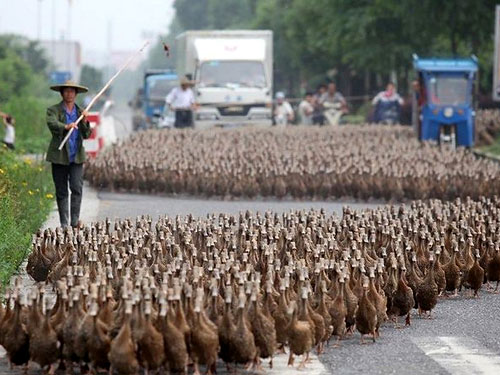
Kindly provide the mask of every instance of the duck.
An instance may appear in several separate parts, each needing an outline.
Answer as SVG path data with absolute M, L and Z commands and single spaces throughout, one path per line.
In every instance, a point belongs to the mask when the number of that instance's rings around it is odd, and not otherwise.
M 330 307 L 329 306 L 329 311 L 332 321 L 333 330 L 332 335 L 338 337 L 335 345 L 333 346 L 340 347 L 340 341 L 344 336 L 346 332 L 346 319 L 348 312 L 345 301 L 345 281 L 342 275 L 338 280 L 339 286 L 339 290 Z
M 245 304 L 245 293 L 240 293 L 237 311 L 235 328 L 233 332 L 233 336 L 231 338 L 231 343 L 234 349 L 233 356 L 233 361 L 237 364 L 251 364 L 246 368 L 249 370 L 258 369 L 259 361 L 258 355 L 259 354 L 252 331 L 250 322 L 248 320 Z
M 467 276 L 467 282 L 473 292 L 474 297 L 478 298 L 478 293 L 482 286 L 484 279 L 484 269 L 480 266 L 479 261 L 480 256 L 479 251 L 476 251 L 475 258 L 473 266 L 469 270 Z
M 461 273 L 460 269 L 457 264 L 456 255 L 459 251 L 458 246 L 455 246 L 452 253 L 449 261 L 443 268 L 445 273 L 446 285 L 446 292 L 454 292 L 453 297 L 456 297 L 458 294 L 458 290 L 460 286 L 461 278 Z
M 189 357 L 184 334 L 176 325 L 167 312 L 168 306 L 165 297 L 160 297 L 159 303 L 160 305 L 160 309 L 156 325 L 164 340 L 165 360 L 166 368 L 172 373 L 186 374 L 187 372 L 188 359 Z
M 276 333 L 273 321 L 262 312 L 260 305 L 258 301 L 259 293 L 258 289 L 255 287 L 251 295 L 251 308 L 249 311 L 249 320 L 255 343 L 258 353 L 258 357 L 265 358 L 270 358 L 269 366 L 272 368 L 273 362 L 273 356 L 277 348 Z
M 55 366 L 60 357 L 60 347 L 61 345 L 58 339 L 57 334 L 50 324 L 50 315 L 46 308 L 45 300 L 42 300 L 42 315 L 40 324 L 32 329 L 29 335 L 29 352 L 30 360 L 37 363 L 41 368 L 46 369 L 48 368 L 48 372 L 50 375 L 54 375 L 56 369 Z
M 140 366 L 145 369 L 145 374 L 148 375 L 150 370 L 154 371 L 158 370 L 164 363 L 165 358 L 164 339 L 162 335 L 154 326 L 151 321 L 152 307 L 152 303 L 150 299 L 146 299 L 144 305 L 144 309 L 143 313 L 145 317 L 141 322 L 141 325 L 139 329 L 140 333 L 137 342 L 137 356 Z
M 111 344 L 111 340 L 109 336 L 109 326 L 101 320 L 99 318 L 99 309 L 97 301 L 93 301 L 90 305 L 88 313 L 92 320 L 89 335 L 87 341 L 89 362 L 91 373 L 97 373 L 98 369 L 109 370 L 110 366 L 110 362 L 108 357 Z
M 496 245 L 493 256 L 491 257 L 487 267 L 487 274 L 488 282 L 496 282 L 496 286 L 494 290 L 494 293 L 498 293 L 499 286 L 500 282 L 500 246 Z
M 368 297 L 368 282 L 365 280 L 363 283 L 363 293 L 361 298 L 359 302 L 359 306 L 356 315 L 356 328 L 361 334 L 361 339 L 360 343 L 364 345 L 364 336 L 368 334 L 372 335 L 373 342 L 377 341 L 376 340 L 377 314 L 376 308 Z
M 435 280 L 434 273 L 434 257 L 431 253 L 429 260 L 431 264 L 427 273 L 427 274 L 421 284 L 417 287 L 416 300 L 418 307 L 420 317 L 423 312 L 428 312 L 428 318 L 431 319 L 432 317 L 432 311 L 437 303 L 438 291 L 438 287 Z
M 303 358 L 298 367 L 299 370 L 305 368 L 306 363 L 309 359 L 309 354 L 313 347 L 314 340 L 313 333 L 313 328 L 309 321 L 298 320 L 298 314 L 296 302 L 294 300 L 290 305 L 289 312 L 292 316 L 288 329 L 288 338 L 290 350 L 289 356 L 288 365 L 293 367 L 294 363 L 294 355 L 303 355 Z
M 193 324 L 191 332 L 191 357 L 193 361 L 195 375 L 200 375 L 199 364 L 205 365 L 207 369 L 207 374 L 212 374 L 214 371 L 217 358 L 217 354 L 219 350 L 219 343 L 218 334 L 205 320 L 202 316 L 203 296 L 203 289 L 199 288 L 194 310 L 195 315 L 193 320 Z
M 129 375 L 136 374 L 139 369 L 139 363 L 137 359 L 137 344 L 133 341 L 131 329 L 132 304 L 132 300 L 126 300 L 125 303 L 123 323 L 116 337 L 114 337 L 110 344 L 110 349 L 108 355 L 108 359 L 110 363 L 110 373 L 116 372 L 122 375 Z
M 411 325 L 411 311 L 415 304 L 413 293 L 412 289 L 408 285 L 405 276 L 406 272 L 406 268 L 402 268 L 400 274 L 397 287 L 392 297 L 392 307 L 389 313 L 395 317 L 396 326 L 398 327 L 399 325 L 397 320 L 399 316 L 406 316 L 406 320 L 405 324 L 408 326 Z
M 14 366 L 25 366 L 25 370 L 26 372 L 30 357 L 29 350 L 30 344 L 29 337 L 26 326 L 22 321 L 22 309 L 21 298 L 19 290 L 16 288 L 12 294 L 12 298 L 14 301 L 14 309 L 12 314 L 9 318 L 3 325 L 3 337 L 2 344 L 5 349 L 6 350 L 10 369 Z

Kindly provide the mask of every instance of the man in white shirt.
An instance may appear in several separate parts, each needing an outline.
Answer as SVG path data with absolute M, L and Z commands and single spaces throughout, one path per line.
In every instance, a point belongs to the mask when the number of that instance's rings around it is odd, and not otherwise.
M 15 120 L 11 115 L 0 112 L 0 116 L 2 117 L 4 125 L 5 125 L 5 135 L 3 141 L 2 141 L 9 149 L 14 150 L 15 148 L 14 144 L 15 142 L 15 130 L 14 126 L 15 124 Z
M 302 125 L 311 125 L 313 124 L 314 100 L 313 94 L 311 92 L 307 92 L 305 95 L 304 99 L 300 102 L 298 109 L 298 111 Z
M 192 82 L 185 77 L 182 77 L 180 81 L 180 87 L 174 87 L 166 97 L 166 103 L 171 110 L 175 111 L 175 122 L 174 126 L 177 128 L 193 127 L 193 117 L 192 112 L 195 108 L 195 102 L 193 90 L 191 88 Z
M 274 111 L 274 117 L 276 125 L 280 126 L 284 126 L 294 121 L 294 113 L 293 109 L 289 103 L 285 100 L 285 96 L 283 92 L 277 92 L 275 98 L 276 96 L 276 103 Z

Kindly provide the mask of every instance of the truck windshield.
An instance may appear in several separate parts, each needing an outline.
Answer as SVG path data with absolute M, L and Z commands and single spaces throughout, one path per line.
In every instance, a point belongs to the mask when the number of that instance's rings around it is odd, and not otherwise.
M 232 85 L 244 87 L 255 87 L 262 88 L 266 87 L 266 81 L 263 64 L 261 62 L 253 61 L 209 61 L 202 63 L 199 72 L 199 87 L 226 87 Z
M 442 105 L 457 105 L 466 104 L 467 100 L 468 80 L 465 75 L 437 75 L 429 78 L 429 89 L 431 101 L 433 104 Z
M 147 95 L 149 99 L 154 100 L 164 100 L 172 88 L 176 87 L 177 83 L 177 80 L 169 78 L 151 76 L 147 78 Z

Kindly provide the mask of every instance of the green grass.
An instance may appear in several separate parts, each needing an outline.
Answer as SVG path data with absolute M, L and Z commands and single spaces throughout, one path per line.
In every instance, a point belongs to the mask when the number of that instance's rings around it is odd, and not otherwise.
M 492 144 L 487 146 L 479 147 L 478 150 L 482 152 L 495 155 L 500 156 L 500 137 L 498 137 L 494 140 L 496 141 Z
M 19 267 L 30 251 L 32 234 L 36 232 L 47 218 L 54 200 L 52 195 L 53 189 L 50 171 L 47 165 L 37 164 L 28 159 L 24 159 L 22 155 L 8 150 L 4 146 L 0 146 L 0 281 L 2 287 L 6 285 L 11 277 Z
M 41 154 L 46 152 L 51 137 L 50 132 L 46 124 L 46 108 L 52 104 L 58 103 L 57 101 L 46 99 L 42 99 L 34 97 L 13 97 L 1 107 L 2 111 L 11 114 L 16 120 L 15 130 L 16 134 L 15 147 L 23 153 L 34 154 L 32 153 Z M 0 135 L 3 139 L 5 129 L 2 123 Z

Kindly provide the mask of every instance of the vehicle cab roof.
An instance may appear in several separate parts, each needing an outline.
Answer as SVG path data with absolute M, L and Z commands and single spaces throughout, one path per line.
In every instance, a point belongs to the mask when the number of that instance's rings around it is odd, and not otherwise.
M 474 55 L 469 58 L 420 58 L 414 54 L 413 57 L 413 63 L 414 69 L 418 71 L 433 72 L 477 72 L 478 68 L 477 58 Z

